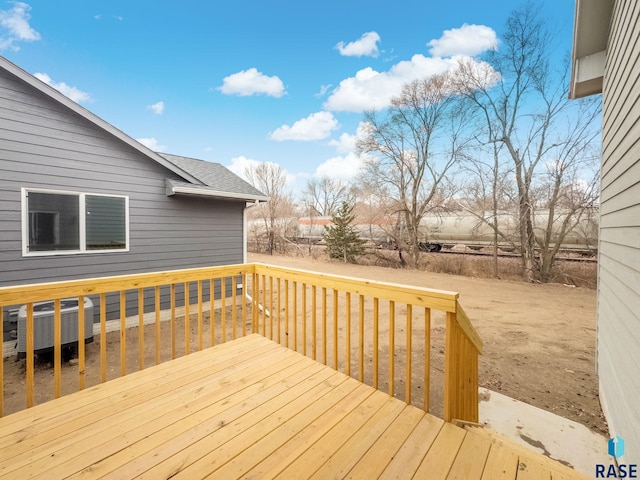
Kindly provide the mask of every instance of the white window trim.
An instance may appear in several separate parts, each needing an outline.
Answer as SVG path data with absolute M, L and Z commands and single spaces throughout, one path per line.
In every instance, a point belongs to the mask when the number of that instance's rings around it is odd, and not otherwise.
M 55 256 L 66 255 L 89 254 L 114 253 L 124 253 L 130 251 L 130 235 L 129 196 L 125 195 L 99 194 L 101 193 L 71 191 L 65 190 L 57 190 L 21 187 L 22 253 L 23 257 Z M 59 250 L 30 252 L 28 249 L 29 241 L 29 224 L 28 193 L 40 193 L 66 195 L 77 195 L 79 198 L 79 234 L 80 250 Z M 125 199 L 125 241 L 126 247 L 121 249 L 86 250 L 86 226 L 85 217 L 86 195 L 95 196 L 99 196 Z

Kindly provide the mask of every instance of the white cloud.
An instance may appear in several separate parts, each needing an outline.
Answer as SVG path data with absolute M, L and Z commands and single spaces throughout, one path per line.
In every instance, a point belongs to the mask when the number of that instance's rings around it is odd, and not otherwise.
M 243 179 L 247 180 L 245 173 L 247 168 L 253 168 L 262 163 L 256 160 L 250 159 L 244 156 L 239 156 L 231 159 L 231 164 L 226 166 L 228 169 Z
M 355 149 L 357 138 L 355 135 L 351 135 L 347 133 L 342 133 L 338 140 L 331 140 L 327 143 L 331 146 L 336 148 L 339 153 L 346 153 L 353 152 Z
M 263 162 L 245 157 L 245 155 L 231 158 L 231 164 L 225 167 L 240 177 L 247 181 L 246 170 L 249 168 L 254 168 L 263 163 L 276 165 L 272 162 Z M 285 185 L 289 187 L 295 183 L 298 175 L 290 173 L 282 167 L 286 178 Z
M 276 76 L 267 76 L 260 72 L 255 68 L 251 68 L 228 76 L 223 79 L 223 85 L 217 88 L 224 94 L 229 95 L 248 96 L 262 94 L 278 98 L 282 96 L 286 93 L 283 82 Z
M 359 57 L 366 56 L 377 57 L 379 54 L 377 43 L 381 40 L 380 36 L 374 31 L 363 34 L 360 39 L 346 44 L 342 41 L 337 44 L 335 48 L 339 50 L 340 54 L 344 56 L 355 56 Z
M 335 147 L 338 153 L 352 153 L 356 151 L 356 144 L 359 139 L 364 139 L 367 133 L 366 134 L 365 122 L 360 122 L 357 128 L 356 134 L 352 135 L 347 133 L 342 133 L 338 140 L 330 140 L 328 143 L 330 146 Z
M 427 45 L 431 47 L 430 51 L 431 55 L 438 57 L 447 57 L 459 55 L 470 56 L 474 56 L 488 50 L 496 49 L 498 45 L 498 40 L 495 31 L 489 27 L 482 25 L 471 25 L 465 24 L 461 27 L 444 31 L 442 36 L 438 39 L 431 40 Z
M 78 103 L 89 102 L 92 100 L 89 94 L 80 90 L 76 87 L 70 86 L 63 82 L 55 82 L 51 79 L 49 75 L 45 73 L 35 73 L 34 76 L 43 82 L 59 91 L 61 93 L 66 96 L 70 99 Z
M 471 57 L 489 49 L 497 48 L 497 40 L 495 32 L 488 27 L 477 25 L 464 25 L 460 28 L 445 31 L 441 38 L 430 42 L 433 58 L 418 53 L 410 59 L 396 63 L 387 71 L 379 72 L 370 67 L 360 70 L 352 77 L 342 80 L 323 105 L 323 108 L 329 111 L 347 111 L 360 113 L 367 110 L 387 108 L 390 104 L 390 100 L 400 94 L 403 85 L 413 81 L 427 78 L 457 68 L 459 60 L 467 60 L 473 64 L 481 65 L 483 63 Z
M 159 101 L 159 102 L 146 106 L 147 110 L 150 110 L 157 115 L 162 115 L 164 111 L 165 105 L 163 101 Z
M 139 138 L 135 140 L 137 141 L 151 150 L 157 152 L 162 152 L 166 151 L 167 147 L 163 145 L 158 144 L 158 140 L 152 137 L 150 138 Z
M 337 156 L 329 159 L 319 165 L 314 172 L 314 177 L 327 177 L 335 179 L 347 180 L 356 177 L 360 171 L 364 162 L 363 157 L 355 153 L 350 153 L 344 156 Z
M 123 16 L 119 15 L 109 15 L 109 17 L 119 21 L 121 21 L 123 20 Z M 99 20 L 100 20 L 105 16 L 101 14 L 96 14 L 95 16 L 94 14 L 94 19 Z
M 403 61 L 396 64 L 387 72 L 380 72 L 368 67 L 357 72 L 355 76 L 342 80 L 323 105 L 326 110 L 333 111 L 342 111 L 361 112 L 373 109 L 382 109 L 388 107 L 392 98 L 400 94 L 403 84 L 419 79 L 442 73 L 455 66 L 455 62 L 451 60 L 428 58 L 423 55 L 415 54 L 410 61 Z
M 311 114 L 307 117 L 297 121 L 291 126 L 283 125 L 270 134 L 270 138 L 277 141 L 292 140 L 311 141 L 324 139 L 330 136 L 331 132 L 340 127 L 339 123 L 331 113 L 323 111 Z
M 22 2 L 13 2 L 13 8 L 6 10 L 0 10 L 0 47 L 0 51 L 10 49 L 17 52 L 20 48 L 15 43 L 20 41 L 29 42 L 38 40 L 41 38 L 39 33 L 29 25 L 31 7 L 27 4 Z
M 369 110 L 379 110 L 389 107 L 392 97 L 397 97 L 401 92 L 403 85 L 416 80 L 420 80 L 458 68 L 460 60 L 466 62 L 471 68 L 485 71 L 492 68 L 487 64 L 470 57 L 442 58 L 431 58 L 417 53 L 408 61 L 402 61 L 396 64 L 388 72 L 380 72 L 368 67 L 357 72 L 355 76 L 342 80 L 338 86 L 324 103 L 323 108 L 329 111 L 346 111 L 359 113 Z
M 332 84 L 327 84 L 329 85 L 321 85 L 320 89 L 318 93 L 314 94 L 315 97 L 321 97 L 325 95 L 329 90 L 332 86 Z

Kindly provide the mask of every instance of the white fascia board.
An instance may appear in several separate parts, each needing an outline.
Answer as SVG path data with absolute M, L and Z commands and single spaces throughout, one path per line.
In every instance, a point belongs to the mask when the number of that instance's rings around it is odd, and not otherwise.
M 196 186 L 192 187 L 179 185 L 174 185 L 167 181 L 167 196 L 171 196 L 177 194 L 194 195 L 228 199 L 233 199 L 257 202 L 264 202 L 268 201 L 268 196 L 246 194 L 231 192 L 218 191 L 210 188 L 203 188 Z

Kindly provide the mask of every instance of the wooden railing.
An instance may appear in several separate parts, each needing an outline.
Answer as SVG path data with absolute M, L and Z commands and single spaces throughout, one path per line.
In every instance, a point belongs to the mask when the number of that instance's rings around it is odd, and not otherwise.
M 448 421 L 456 419 L 478 422 L 478 356 L 482 350 L 482 342 L 459 304 L 457 293 L 316 273 L 261 264 L 237 265 L 0 288 L 0 307 L 26 305 L 25 331 L 26 339 L 24 390 L 8 392 L 12 398 L 22 395 L 26 408 L 49 397 L 56 398 L 69 392 L 63 390 L 63 375 L 77 374 L 77 390 L 171 359 L 251 333 L 259 333 L 299 352 L 428 411 L 439 413 Z M 77 345 L 77 369 L 62 362 L 61 332 L 62 328 L 61 299 L 78 298 L 79 306 L 88 296 L 96 306 L 95 343 L 88 348 L 82 340 Z M 34 303 L 53 300 L 53 376 L 34 364 Z M 3 366 L 0 361 L 0 416 L 17 408 L 4 408 L 6 395 Z M 84 339 L 84 308 L 78 310 L 78 338 Z M 440 384 L 431 371 L 443 371 Z

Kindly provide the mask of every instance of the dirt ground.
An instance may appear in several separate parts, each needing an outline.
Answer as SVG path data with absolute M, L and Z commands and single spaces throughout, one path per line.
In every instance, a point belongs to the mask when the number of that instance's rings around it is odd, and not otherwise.
M 594 290 L 580 287 L 570 287 L 560 284 L 535 285 L 517 281 L 470 278 L 462 276 L 373 266 L 351 265 L 308 258 L 249 254 L 249 261 L 265 263 L 340 275 L 459 292 L 462 305 L 484 341 L 484 353 L 480 358 L 480 385 L 581 423 L 598 433 L 609 434 L 598 399 L 598 381 L 595 366 L 596 319 L 596 295 Z M 17 362 L 14 357 L 4 358 L 4 402 L 5 414 L 24 408 L 24 361 Z M 36 404 L 51 398 L 54 370 L 43 364 L 36 367 Z M 99 341 L 87 345 L 86 386 L 99 383 Z M 120 374 L 118 331 L 107 336 L 108 378 L 115 378 Z M 63 364 L 62 394 L 74 392 L 78 386 L 77 362 Z M 135 327 L 127 336 L 127 372 L 138 370 L 137 333 Z M 170 359 L 169 325 L 162 325 L 162 361 Z M 184 328 L 181 322 L 177 327 L 178 356 L 184 353 Z M 441 408 L 442 391 L 434 391 L 432 396 L 434 414 Z M 433 377 L 442 372 L 442 363 L 435 354 L 431 371 Z M 155 360 L 152 348 L 145 348 L 145 366 L 153 365 Z M 154 341 L 154 326 L 145 327 L 146 344 Z M 434 336 L 431 352 L 442 353 L 442 342 Z M 402 373 L 401 355 L 397 356 L 396 370 Z M 396 382 L 396 390 L 400 393 L 403 389 L 401 380 Z M 419 384 L 420 372 L 414 372 L 414 383 Z M 192 319 L 190 331 L 195 332 L 196 326 Z M 197 350 L 194 336 L 190 347 Z M 387 390 L 383 380 L 379 388 Z M 434 331 L 445 329 L 436 325 Z M 338 335 L 344 336 L 342 328 Z

